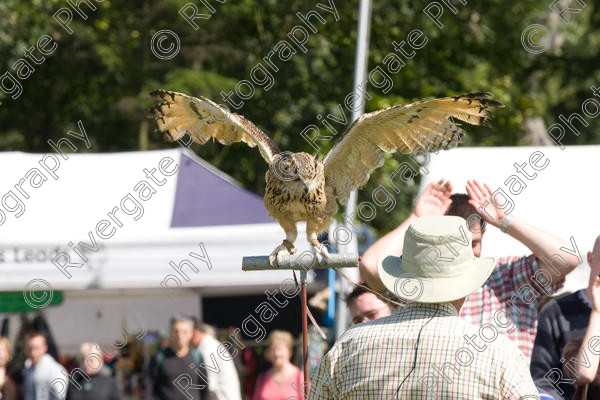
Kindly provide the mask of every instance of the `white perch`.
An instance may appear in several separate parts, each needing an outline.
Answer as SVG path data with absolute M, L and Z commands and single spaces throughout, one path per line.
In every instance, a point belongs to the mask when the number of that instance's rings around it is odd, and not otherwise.
M 359 257 L 357 253 L 345 254 L 329 254 L 329 259 L 320 264 L 316 261 L 314 254 L 305 252 L 301 254 L 287 255 L 281 256 L 281 261 L 279 265 L 270 263 L 268 256 L 255 256 L 243 257 L 242 264 L 242 270 L 246 271 L 267 270 L 301 270 L 335 268 L 347 268 L 358 267 Z

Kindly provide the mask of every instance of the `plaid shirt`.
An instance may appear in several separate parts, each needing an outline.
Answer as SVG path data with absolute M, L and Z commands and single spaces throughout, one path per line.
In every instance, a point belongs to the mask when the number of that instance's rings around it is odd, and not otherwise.
M 487 323 L 492 324 L 518 346 L 529 363 L 537 330 L 538 303 L 561 288 L 564 283 L 564 278 L 558 280 L 555 275 L 551 275 L 552 283 L 547 287 L 548 293 L 531 279 L 540 268 L 537 258 L 533 254 L 525 257 L 518 257 L 502 258 L 497 261 L 497 265 L 484 285 L 468 296 L 459 314 L 468 322 L 476 326 L 480 326 Z M 506 309 L 515 325 L 509 324 L 504 315 L 499 314 L 494 322 L 494 315 L 501 309 Z M 541 282 L 546 282 L 544 276 L 537 274 L 536 279 Z
M 456 309 L 450 303 L 430 304 L 415 303 L 402 308 L 399 313 L 355 326 L 346 331 L 324 358 L 312 379 L 308 400 L 335 399 L 353 400 L 410 399 L 505 399 L 512 400 L 537 398 L 538 393 L 532 381 L 527 362 L 521 353 L 506 337 L 496 334 L 494 338 L 490 333 L 484 332 L 484 337 L 479 336 L 479 329 L 458 317 Z M 414 351 L 417 338 L 422 327 L 418 351 Z M 415 369 L 410 373 L 416 354 Z M 408 375 L 399 391 L 398 387 Z

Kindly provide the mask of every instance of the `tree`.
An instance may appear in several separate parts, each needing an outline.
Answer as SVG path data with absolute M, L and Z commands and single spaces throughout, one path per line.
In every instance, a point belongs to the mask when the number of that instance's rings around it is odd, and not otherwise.
M 251 71 L 283 40 L 294 26 L 306 26 L 295 13 L 319 12 L 326 22 L 310 19 L 318 32 L 310 32 L 306 54 L 298 50 L 287 62 L 277 61 L 272 87 L 255 84 L 255 92 L 238 111 L 270 134 L 283 150 L 316 152 L 300 134 L 309 124 L 319 125 L 318 115 L 338 114 L 337 107 L 352 90 L 358 1 L 343 4 L 334 1 L 340 20 L 308 1 L 219 2 L 207 0 L 215 12 L 209 10 L 198 1 L 193 1 L 209 18 L 196 20 L 197 30 L 178 13 L 189 1 L 171 0 L 156 2 L 113 0 L 94 3 L 99 9 L 87 12 L 87 21 L 74 13 L 71 36 L 51 17 L 60 8 L 69 6 L 57 0 L 24 2 L 5 0 L 0 3 L 0 73 L 6 73 L 22 55 L 22 47 L 34 45 L 44 33 L 55 39 L 59 48 L 23 82 L 23 94 L 15 101 L 0 91 L 0 149 L 48 152 L 47 139 L 58 140 L 81 119 L 93 143 L 89 151 L 100 152 L 172 147 L 151 131 L 152 125 L 145 114 L 152 101 L 146 93 L 158 87 L 208 97 L 222 104 L 221 91 L 230 92 L 241 80 L 250 80 Z M 570 23 L 551 21 L 554 16 L 548 2 L 529 0 L 500 0 L 456 2 L 456 14 L 445 8 L 441 28 L 423 12 L 431 1 L 374 1 L 370 39 L 369 70 L 382 65 L 383 58 L 414 29 L 419 29 L 428 40 L 398 73 L 389 73 L 394 85 L 388 92 L 368 85 L 372 98 L 366 105 L 366 113 L 394 104 L 477 91 L 491 91 L 507 108 L 494 112 L 493 128 L 468 126 L 464 146 L 506 146 L 528 144 L 527 132 L 558 122 L 558 116 L 581 111 L 581 103 L 592 96 L 590 86 L 598 84 L 600 17 L 596 5 L 588 1 L 581 13 L 569 15 Z M 226 172 L 257 194 L 263 195 L 266 165 L 257 152 L 240 143 L 226 148 L 216 143 L 192 147 L 200 156 Z M 418 182 L 403 187 L 394 210 L 389 214 L 380 211 L 370 224 L 385 232 L 398 224 L 409 213 Z M 541 54 L 529 54 L 520 42 L 523 30 L 533 22 L 550 26 L 554 40 L 562 43 Z M 180 37 L 180 53 L 170 60 L 160 60 L 150 50 L 150 40 L 157 31 L 170 29 Z M 359 192 L 359 201 L 371 201 L 371 193 L 380 183 L 388 188 L 387 177 L 404 157 L 389 154 L 385 166 L 375 172 L 366 187 Z M 599 143 L 599 118 L 590 120 L 579 136 L 566 135 L 565 144 Z M 325 155 L 336 139 L 320 143 L 320 153 Z

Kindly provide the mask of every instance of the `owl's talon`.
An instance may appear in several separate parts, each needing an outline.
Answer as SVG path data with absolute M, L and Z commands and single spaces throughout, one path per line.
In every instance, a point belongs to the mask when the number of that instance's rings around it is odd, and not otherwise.
M 317 239 L 311 239 L 310 242 L 313 247 L 314 254 L 318 264 L 320 265 L 325 264 L 329 261 L 330 257 L 329 253 L 326 246 L 318 241 Z
M 286 239 L 285 239 L 282 241 L 282 245 L 286 247 L 287 251 L 291 254 L 295 254 L 296 253 L 296 249 L 292 242 L 291 242 Z
M 281 263 L 281 257 L 286 254 L 294 254 L 296 250 L 292 243 L 284 239 L 283 243 L 276 247 L 273 251 L 269 256 L 269 260 L 270 264 L 274 266 L 279 267 Z M 292 248 L 288 247 L 288 243 Z
M 279 263 L 277 259 L 275 254 L 271 254 L 270 256 L 269 254 L 269 264 L 273 266 L 278 267 L 279 265 Z
M 276 254 L 271 254 L 269 257 L 269 262 L 272 266 L 276 267 L 280 267 L 282 259 L 281 259 L 284 254 L 285 253 L 281 251 Z
M 282 265 L 281 264 L 281 260 L 282 262 L 281 258 L 283 254 L 281 253 L 283 252 L 281 252 L 277 254 L 275 258 L 276 258 L 277 267 L 278 266 Z

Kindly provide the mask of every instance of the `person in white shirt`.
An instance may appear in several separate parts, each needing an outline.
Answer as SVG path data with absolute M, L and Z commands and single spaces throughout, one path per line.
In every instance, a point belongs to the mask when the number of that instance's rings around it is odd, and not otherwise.
M 66 395 L 68 382 L 68 377 L 61 373 L 64 369 L 54 358 L 47 353 L 48 348 L 46 339 L 44 335 L 38 332 L 30 332 L 25 339 L 25 351 L 28 358 L 25 362 L 25 367 L 23 371 L 24 377 L 24 400 L 64 400 Z
M 194 321 L 194 334 L 192 340 L 192 346 L 197 348 L 201 355 L 204 361 L 208 379 L 209 397 L 210 400 L 241 400 L 241 394 L 239 378 L 237 372 L 233 359 L 226 346 L 220 342 L 214 337 L 214 329 L 208 325 L 201 322 L 198 318 L 192 317 Z

